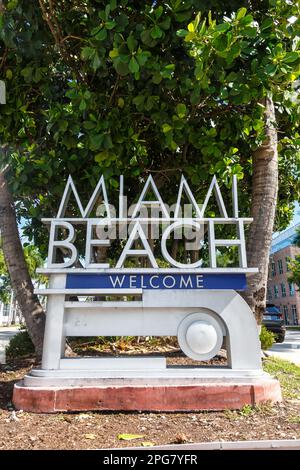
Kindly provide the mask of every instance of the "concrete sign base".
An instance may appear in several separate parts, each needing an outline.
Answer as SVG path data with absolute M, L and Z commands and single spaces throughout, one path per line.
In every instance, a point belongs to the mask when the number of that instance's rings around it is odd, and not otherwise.
M 118 379 L 115 383 L 110 379 L 98 379 L 98 385 L 86 385 L 93 382 L 86 379 L 80 379 L 84 386 L 80 386 L 78 381 L 76 385 L 67 385 L 75 382 L 71 378 L 67 379 L 67 384 L 58 386 L 27 386 L 23 383 L 15 384 L 13 399 L 16 408 L 32 412 L 47 413 L 94 410 L 103 411 L 113 410 L 126 411 L 189 411 L 239 409 L 246 405 L 256 405 L 262 403 L 274 403 L 282 400 L 279 382 L 271 378 L 265 373 L 260 377 L 244 379 L 240 378 L 222 378 L 172 379 L 168 381 L 160 378 L 153 378 L 142 381 L 135 379 Z
M 250 308 L 238 293 L 231 289 L 224 290 L 212 289 L 186 290 L 174 289 L 170 292 L 166 290 L 129 289 L 131 298 L 138 295 L 138 300 L 119 300 L 121 295 L 128 296 L 128 289 L 116 289 L 108 293 L 110 300 L 91 301 L 89 296 L 97 294 L 97 287 L 83 288 L 87 297 L 84 301 L 68 299 L 68 288 L 65 274 L 52 274 L 49 288 L 43 292 L 49 296 L 44 341 L 44 349 L 41 369 L 32 370 L 14 390 L 13 402 L 16 408 L 34 412 L 49 412 L 95 410 L 128 410 L 175 411 L 238 409 L 245 405 L 281 401 L 280 384 L 262 371 L 257 325 Z M 227 366 L 167 366 L 165 357 L 64 357 L 65 338 L 69 336 L 96 336 L 116 336 L 177 336 L 180 347 L 187 357 L 197 361 L 206 361 L 217 355 L 224 343 L 227 351 Z

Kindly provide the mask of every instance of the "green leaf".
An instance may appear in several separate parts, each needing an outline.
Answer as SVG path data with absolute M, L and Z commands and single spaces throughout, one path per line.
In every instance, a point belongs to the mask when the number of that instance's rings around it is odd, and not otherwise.
M 118 187 L 119 189 L 119 182 L 113 178 L 110 178 L 109 183 L 112 187 L 117 189 Z M 117 156 L 113 155 L 112 154 L 111 159 L 116 159 L 116 157 Z
M 80 102 L 79 109 L 80 111 L 84 111 L 86 108 L 86 101 L 82 99 Z
M 159 97 L 157 96 L 149 95 L 145 103 L 145 109 L 148 111 L 150 111 L 155 105 L 159 100 Z
M 162 130 L 164 134 L 165 132 L 165 134 L 172 130 L 172 128 L 169 124 L 165 123 L 162 125 Z
M 121 57 L 117 57 L 114 61 L 113 63 L 115 68 L 119 75 L 124 76 L 128 74 L 129 72 L 128 64 L 124 62 L 119 58 Z
M 33 68 L 31 67 L 27 67 L 23 69 L 22 68 L 21 74 L 24 78 L 26 82 L 30 82 L 32 78 Z
M 95 128 L 96 126 L 95 122 L 91 121 L 84 121 L 83 125 L 84 129 L 90 130 Z
M 83 95 L 86 100 L 89 100 L 91 97 L 91 92 L 88 90 L 86 90 Z
M 137 107 L 138 111 L 141 111 L 143 108 L 144 103 L 145 99 L 146 98 L 142 95 L 140 95 L 136 96 L 133 100 L 133 104 Z
M 129 64 L 129 70 L 133 73 L 135 73 L 139 71 L 139 65 L 135 58 L 133 57 L 131 57 Z
M 136 57 L 138 62 L 140 66 L 143 66 L 151 55 L 151 53 L 147 51 L 139 51 Z
M 226 77 L 226 81 L 227 83 L 232 82 L 234 82 L 237 78 L 238 77 L 237 73 L 236 73 L 232 71 L 232 72 L 229 73 Z
M 104 18 L 107 20 L 109 17 L 111 9 L 110 8 L 110 4 L 107 4 L 105 8 L 105 13 L 104 11 L 105 15 Z
M 126 41 L 129 51 L 132 52 L 136 49 L 138 43 L 137 42 L 133 35 L 131 34 L 127 39 L 127 41 Z
M 155 72 L 152 78 L 152 82 L 155 84 L 159 84 L 162 80 L 162 76 L 161 76 L 160 72 Z
M 156 45 L 157 43 L 157 41 L 156 40 L 152 38 L 151 34 L 151 30 L 144 30 L 141 34 L 141 39 L 143 43 L 149 47 L 152 47 Z
M 81 57 L 84 61 L 85 60 L 89 59 L 93 57 L 95 53 L 96 52 L 94 48 L 88 47 L 83 47 L 81 51 Z
M 163 12 L 163 6 L 160 5 L 155 11 L 155 16 L 157 21 L 160 18 Z
M 252 22 L 253 24 L 254 19 L 252 15 L 247 15 L 240 20 L 240 25 L 242 26 L 246 26 L 251 24 Z
M 176 34 L 177 36 L 181 37 L 185 37 L 188 33 L 186 30 L 182 29 L 181 29 L 177 31 Z
M 116 21 L 113 20 L 105 22 L 105 27 L 108 31 L 109 30 L 113 29 L 116 25 Z
M 250 37 L 252 38 L 256 36 L 258 31 L 257 30 L 255 27 L 251 27 L 249 26 L 247 27 L 246 27 L 241 31 L 243 35 L 244 34 L 246 37 Z
M 161 38 L 163 34 L 163 31 L 158 27 L 160 26 L 156 25 L 151 29 L 151 32 L 150 33 L 152 38 L 157 39 L 157 38 Z
M 67 130 L 68 126 L 68 121 L 64 120 L 59 120 L 58 123 L 60 131 L 65 132 Z
M 118 100 L 118 107 L 122 109 L 123 108 L 125 103 L 124 104 L 124 100 L 121 96 Z
M 246 14 L 247 13 L 247 9 L 244 7 L 241 8 L 237 11 L 236 18 L 238 20 L 242 19 Z
M 101 163 L 107 159 L 109 158 L 109 151 L 107 150 L 105 150 L 95 155 L 94 160 L 99 163 Z
M 161 71 L 161 75 L 163 78 L 167 78 L 171 79 L 174 71 L 175 69 L 175 64 L 167 64 Z
M 168 15 L 165 19 L 158 24 L 161 29 L 168 30 L 170 27 L 171 23 L 171 19 Z
M 273 24 L 273 19 L 271 18 L 266 18 L 262 23 L 260 30 L 263 31 L 272 27 L 274 23 Z
M 98 41 L 102 41 L 106 39 L 107 37 L 107 30 L 103 28 L 104 29 L 102 29 L 95 35 L 95 39 L 100 40 Z
M 110 0 L 110 10 L 113 11 L 117 8 L 117 0 Z
M 221 32 L 225 32 L 232 26 L 228 23 L 222 23 L 220 24 L 215 27 L 216 31 Z
M 119 440 L 125 440 L 127 441 L 137 439 L 141 439 L 145 437 L 144 435 L 132 434 L 119 434 L 118 437 Z
M 111 138 L 110 134 L 106 134 L 104 137 L 104 147 L 107 149 L 112 149 L 113 147 L 112 139 Z
M 287 53 L 283 59 L 283 62 L 288 63 L 292 63 L 296 61 L 299 58 L 299 54 L 296 52 L 291 52 Z
M 96 52 L 92 62 L 92 66 L 93 70 L 97 70 L 100 66 L 101 64 L 101 60 L 97 52 Z
M 119 56 L 119 52 L 118 48 L 116 48 L 112 49 L 109 53 L 109 57 L 112 59 L 113 59 Z
M 90 149 L 93 150 L 97 150 L 102 146 L 103 138 L 104 138 L 103 134 L 98 134 L 94 135 L 91 135 L 90 138 Z
M 268 75 L 273 76 L 274 76 L 277 70 L 277 66 L 274 64 L 269 64 L 265 67 L 265 71 Z
M 216 50 L 216 51 L 221 52 L 225 51 L 227 48 L 227 38 L 225 34 L 221 34 L 214 39 L 213 44 Z
M 186 115 L 187 109 L 186 110 L 186 105 L 182 103 L 181 103 L 177 105 L 176 108 L 177 115 L 181 118 L 182 118 Z

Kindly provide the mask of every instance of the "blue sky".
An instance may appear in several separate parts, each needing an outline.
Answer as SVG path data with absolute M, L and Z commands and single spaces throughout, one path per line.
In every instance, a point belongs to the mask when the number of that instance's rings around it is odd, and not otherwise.
M 294 213 L 294 215 L 293 219 L 290 224 L 288 228 L 293 226 L 298 223 L 300 223 L 300 206 L 298 202 L 296 202 Z

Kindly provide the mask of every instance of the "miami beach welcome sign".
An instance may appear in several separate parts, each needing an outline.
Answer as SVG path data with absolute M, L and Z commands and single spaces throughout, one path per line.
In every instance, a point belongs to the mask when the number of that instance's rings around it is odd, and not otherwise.
M 258 271 L 247 267 L 247 263 L 244 228 L 253 219 L 239 217 L 237 186 L 237 179 L 233 176 L 232 185 L 232 216 L 228 214 L 217 179 L 213 177 L 202 205 L 199 205 L 186 179 L 183 175 L 179 184 L 176 203 L 170 206 L 162 198 L 152 176 L 149 175 L 139 196 L 137 201 L 128 206 L 124 188 L 124 178 L 120 175 L 119 190 L 119 203 L 117 209 L 110 204 L 104 177 L 101 176 L 86 206 L 84 208 L 72 177 L 69 175 L 56 218 L 41 219 L 45 223 L 50 225 L 50 235 L 47 267 L 45 271 L 49 273 L 67 273 L 66 289 L 94 288 L 115 289 L 227 289 L 244 290 L 246 286 L 246 273 Z M 184 239 L 185 246 L 190 250 L 201 250 L 203 246 L 206 235 L 209 254 L 209 266 L 203 267 L 203 259 L 199 256 L 197 262 L 179 262 L 174 258 L 170 249 L 170 239 Z M 217 267 L 217 255 L 220 247 L 237 247 L 239 260 L 237 267 Z M 216 238 L 216 225 L 224 224 L 233 226 L 236 234 L 235 238 Z M 211 197 L 215 197 L 219 208 L 220 217 L 207 217 L 206 213 Z M 75 201 L 80 217 L 66 217 L 71 195 Z M 108 256 L 109 251 L 117 239 L 119 243 L 118 255 L 113 265 Z M 83 232 L 85 248 L 84 253 L 79 253 L 76 243 L 76 234 L 80 229 L 81 245 Z M 159 248 L 160 260 L 164 260 L 161 268 L 154 254 L 154 245 L 157 254 Z M 64 254 L 63 260 L 56 257 L 59 250 Z M 184 199 L 188 200 L 188 204 L 183 204 Z M 141 265 L 140 259 L 146 261 Z

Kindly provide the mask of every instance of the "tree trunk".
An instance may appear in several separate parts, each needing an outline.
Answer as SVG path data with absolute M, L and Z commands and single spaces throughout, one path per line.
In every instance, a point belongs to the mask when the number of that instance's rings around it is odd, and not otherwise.
M 266 138 L 262 145 L 253 154 L 252 202 L 251 203 L 251 215 L 254 219 L 250 227 L 247 244 L 248 262 L 249 267 L 259 267 L 259 273 L 248 277 L 248 288 L 244 296 L 256 317 L 257 322 L 260 324 L 266 303 L 266 291 L 268 275 L 269 252 L 271 245 L 277 198 L 278 188 L 278 168 L 277 135 L 274 105 L 271 98 L 265 98 L 263 103 L 265 107 L 264 113 Z
M 37 356 L 41 356 L 42 352 L 45 319 L 45 315 L 42 307 L 37 297 L 33 292 L 33 286 L 24 257 L 23 251 L 18 232 L 14 202 L 5 179 L 4 171 L 0 171 L 0 227 L 4 256 L 14 293 L 20 309 L 25 320 L 28 331 L 34 345 Z

